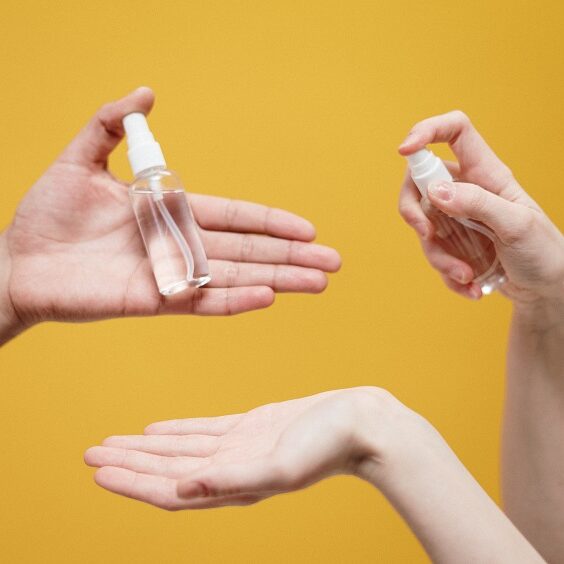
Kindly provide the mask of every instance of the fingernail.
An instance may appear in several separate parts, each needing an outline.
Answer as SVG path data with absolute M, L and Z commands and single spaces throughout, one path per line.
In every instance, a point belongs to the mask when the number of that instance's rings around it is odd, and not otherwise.
M 453 183 L 448 181 L 432 182 L 428 187 L 428 193 L 432 196 L 438 199 L 445 201 L 449 201 L 453 199 L 455 194 L 455 187 Z
M 178 493 L 179 497 L 188 498 L 205 497 L 208 495 L 208 491 L 206 487 L 200 482 L 190 482 L 183 484 L 179 484 L 178 489 Z
M 481 298 L 482 294 L 481 290 L 478 286 L 474 285 L 472 285 L 469 290 L 469 294 L 472 299 L 477 300 Z
M 463 284 L 467 282 L 464 270 L 460 267 L 455 267 L 451 270 L 450 275 L 450 277 L 454 280 L 458 282 Z

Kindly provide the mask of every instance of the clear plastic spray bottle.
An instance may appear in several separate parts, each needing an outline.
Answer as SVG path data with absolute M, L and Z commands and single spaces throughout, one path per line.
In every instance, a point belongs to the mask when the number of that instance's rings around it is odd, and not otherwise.
M 190 287 L 199 287 L 210 281 L 208 263 L 197 225 L 188 202 L 182 183 L 175 173 L 167 169 L 162 150 L 150 131 L 145 115 L 141 113 L 131 113 L 123 119 L 128 145 L 128 157 L 135 178 L 129 189 L 130 197 L 140 230 L 160 293 L 166 296 L 174 294 Z
M 431 205 L 427 195 L 427 188 L 432 181 L 454 181 L 443 161 L 427 149 L 422 149 L 407 157 L 412 179 L 422 195 L 421 206 L 435 227 L 436 235 L 442 242 L 444 248 L 452 255 L 464 261 L 472 267 L 475 277 L 473 281 L 480 286 L 481 290 L 484 295 L 490 294 L 501 286 L 507 279 L 497 256 L 495 245 L 495 236 L 493 232 L 481 223 L 466 218 L 454 219 Z

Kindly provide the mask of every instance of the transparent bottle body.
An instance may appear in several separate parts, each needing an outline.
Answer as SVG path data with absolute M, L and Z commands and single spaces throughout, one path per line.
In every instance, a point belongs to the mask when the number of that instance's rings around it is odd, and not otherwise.
M 180 180 L 175 173 L 161 167 L 157 167 L 139 173 L 129 190 L 130 197 L 137 221 L 160 293 L 164 295 L 171 295 L 190 287 L 199 287 L 210 281 L 208 262 L 200 236 L 199 230 Z
M 497 255 L 495 244 L 495 236 L 487 227 L 480 223 L 472 220 L 452 218 L 436 208 L 424 197 L 421 202 L 422 208 L 435 227 L 435 237 L 440 240 L 442 247 L 451 255 L 469 264 L 474 273 L 474 282 L 479 285 L 484 295 L 489 295 L 507 281 L 505 273 Z

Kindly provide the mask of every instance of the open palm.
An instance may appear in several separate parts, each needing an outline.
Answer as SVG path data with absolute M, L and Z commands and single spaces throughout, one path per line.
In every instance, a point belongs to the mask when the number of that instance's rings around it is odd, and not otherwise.
M 115 179 L 107 168 L 107 158 L 123 136 L 121 121 L 125 115 L 134 111 L 149 112 L 153 103 L 153 94 L 148 88 L 141 88 L 121 100 L 104 106 L 32 188 L 20 205 L 7 233 L 11 265 L 9 293 L 13 306 L 22 323 L 29 324 L 48 319 L 67 320 L 85 320 L 128 315 L 152 315 L 160 313 L 189 313 L 215 315 L 233 314 L 271 305 L 274 291 L 320 292 L 327 286 L 324 271 L 336 271 L 340 265 L 340 258 L 334 250 L 310 243 L 316 234 L 309 222 L 290 213 L 259 205 L 209 196 L 191 196 L 191 203 L 197 220 L 203 230 L 202 237 L 209 258 L 212 281 L 209 287 L 187 291 L 165 300 L 158 292 L 129 200 L 125 184 Z
M 246 413 L 212 418 L 173 420 L 151 424 L 145 431 L 145 435 L 115 436 L 107 438 L 101 446 L 92 447 L 85 454 L 85 463 L 100 468 L 95 475 L 97 483 L 108 490 L 170 510 L 208 508 L 226 505 L 246 505 L 276 494 L 300 489 L 329 475 L 352 472 L 361 459 L 363 446 L 356 438 L 353 422 L 358 423 L 360 401 L 365 402 L 367 397 L 376 394 L 370 389 L 358 388 L 326 392 L 313 396 L 262 406 Z

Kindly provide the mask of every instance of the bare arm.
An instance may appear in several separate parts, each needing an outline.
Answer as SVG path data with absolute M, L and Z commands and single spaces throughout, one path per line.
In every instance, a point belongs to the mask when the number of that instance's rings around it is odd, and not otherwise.
M 465 181 L 449 183 L 428 196 L 435 206 L 450 216 L 478 220 L 490 227 L 497 237 L 496 251 L 509 278 L 501 290 L 514 304 L 507 368 L 507 399 L 504 422 L 502 479 L 504 504 L 509 516 L 540 552 L 550 561 L 564 561 L 564 389 L 564 236 L 516 181 L 511 172 L 496 156 L 466 117 L 458 111 L 425 120 L 416 125 L 400 149 L 401 154 L 410 154 L 428 143 L 448 141 L 459 162 L 452 165 L 456 176 Z M 447 285 L 462 295 L 473 297 L 472 272 L 443 249 L 420 205 L 417 193 L 411 180 L 407 179 L 403 187 L 399 207 L 405 220 L 420 233 L 423 247 L 431 264 L 438 269 Z M 466 276 L 461 280 L 452 274 L 461 272 Z
M 176 420 L 150 425 L 143 435 L 109 437 L 101 446 L 88 449 L 85 462 L 98 468 L 96 482 L 108 490 L 171 510 L 209 508 L 230 505 L 247 505 L 277 494 L 297 490 L 334 474 L 352 474 L 370 482 L 384 494 L 407 522 L 433 561 L 440 563 L 474 563 L 479 562 L 520 564 L 542 562 L 540 556 L 472 477 L 438 433 L 428 422 L 381 389 L 367 387 L 327 392 L 314 396 L 263 406 L 243 414 L 215 418 Z
M 530 309 L 516 308 L 513 315 L 508 349 L 506 402 L 503 433 L 502 487 L 504 503 L 507 513 L 517 526 L 535 545 L 549 562 L 560 562 L 564 560 L 564 338 L 564 291 L 562 301 Z

